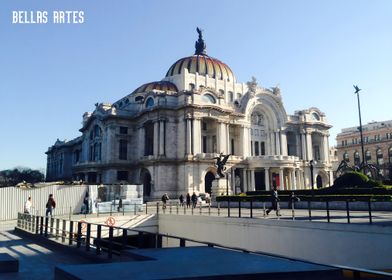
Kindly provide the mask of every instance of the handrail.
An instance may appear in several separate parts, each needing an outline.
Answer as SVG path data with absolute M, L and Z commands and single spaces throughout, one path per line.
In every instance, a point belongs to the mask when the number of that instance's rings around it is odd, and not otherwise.
M 252 251 L 241 248 L 228 246 L 212 242 L 196 240 L 195 239 L 180 237 L 168 234 L 154 233 L 141 230 L 110 226 L 109 225 L 69 220 L 70 228 L 75 223 L 77 223 L 77 229 L 76 238 L 73 236 L 69 236 L 69 245 L 72 245 L 73 240 L 77 242 L 77 248 L 81 247 L 82 237 L 88 237 L 99 241 L 96 245 L 97 255 L 100 252 L 102 239 L 101 235 L 101 228 L 106 226 L 109 230 L 108 258 L 112 258 L 113 249 L 113 245 L 122 245 L 121 249 L 128 248 L 135 248 L 124 243 L 125 239 L 128 235 L 128 231 L 136 232 L 140 235 L 146 234 L 155 235 L 157 243 L 155 245 L 157 249 L 162 247 L 162 237 L 176 239 L 180 241 L 179 246 L 184 248 L 187 242 L 202 244 L 206 245 L 210 247 L 215 247 L 254 254 L 282 258 L 295 261 L 299 261 L 317 265 L 326 266 L 354 272 L 358 278 L 354 279 L 360 279 L 360 275 L 357 273 L 367 273 L 373 275 L 387 277 L 381 279 L 392 279 L 392 273 L 359 268 L 347 266 L 331 264 L 325 264 L 311 261 L 299 258 L 294 258 L 272 253 L 260 251 Z M 48 238 L 48 225 L 49 217 L 35 216 L 18 212 L 18 219 L 17 224 L 18 228 L 38 234 L 38 230 L 34 231 L 34 225 L 32 228 L 28 223 L 36 222 L 40 220 L 42 224 L 35 224 L 36 229 L 40 225 L 40 235 L 43 235 L 43 226 L 45 226 L 45 232 L 44 236 Z M 63 228 L 62 233 L 64 233 L 64 225 L 67 220 L 54 218 L 51 218 L 51 223 L 50 230 L 56 229 L 56 239 L 58 238 L 57 234 L 61 229 L 57 228 L 60 223 L 58 221 L 63 220 Z M 122 242 L 113 241 L 113 234 L 114 230 L 122 230 L 123 235 Z M 91 225 L 97 226 L 98 231 L 96 237 L 91 237 Z M 87 226 L 88 231 L 86 234 L 82 234 L 81 227 L 84 222 Z M 88 240 L 88 246 L 86 243 L 86 250 L 88 251 L 92 244 Z M 53 229 L 53 221 L 56 220 L 56 227 Z M 73 231 L 65 231 L 66 233 L 73 234 Z M 45 224 L 42 223 L 45 218 Z M 34 217 L 37 219 L 30 219 Z

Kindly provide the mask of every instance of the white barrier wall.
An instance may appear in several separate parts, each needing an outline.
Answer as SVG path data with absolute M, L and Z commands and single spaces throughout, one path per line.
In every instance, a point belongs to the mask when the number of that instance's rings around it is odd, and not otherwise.
M 69 214 L 70 208 L 74 214 L 80 212 L 81 206 L 88 186 L 84 185 L 53 185 L 44 187 L 28 189 L 23 189 L 12 187 L 0 188 L 0 221 L 7 220 L 17 219 L 17 212 L 23 212 L 24 208 L 24 204 L 30 195 L 32 199 L 33 215 L 45 215 L 46 205 L 49 194 L 53 194 L 56 204 L 56 208 L 54 211 L 54 215 L 60 215 Z
M 161 233 L 184 237 L 200 241 L 206 241 L 228 246 L 241 248 L 253 251 L 260 251 L 327 264 L 333 264 L 372 269 L 392 269 L 392 227 L 383 227 L 371 225 L 331 224 L 326 223 L 274 220 L 229 218 L 225 217 L 187 216 L 159 214 L 159 232 Z

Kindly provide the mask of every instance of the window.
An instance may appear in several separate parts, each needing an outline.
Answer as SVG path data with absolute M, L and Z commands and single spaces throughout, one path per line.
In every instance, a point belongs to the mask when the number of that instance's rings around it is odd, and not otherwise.
M 313 148 L 313 153 L 314 159 L 319 160 L 321 159 L 320 154 L 320 149 L 318 145 L 315 145 Z
M 128 171 L 117 171 L 117 180 L 120 181 L 128 181 Z
M 145 99 L 144 98 L 143 96 L 138 96 L 136 97 L 135 98 L 135 102 L 141 102 Z
M 320 121 L 320 118 L 318 114 L 314 112 L 312 114 L 312 119 L 315 121 Z
M 378 149 L 376 153 L 377 161 L 377 165 L 383 165 L 383 157 L 382 150 L 380 149 Z
M 147 99 L 145 106 L 146 108 L 150 108 L 150 107 L 154 106 L 154 99 L 151 97 Z
M 253 142 L 252 140 L 251 143 L 251 155 L 254 156 Z
M 145 125 L 145 149 L 144 154 L 145 156 L 152 155 L 153 155 L 154 139 L 154 127 L 153 123 L 150 122 Z
M 261 155 L 265 155 L 265 142 L 264 142 L 259 143 L 261 144 Z
M 371 161 L 371 153 L 368 149 L 365 153 L 365 157 L 366 161 Z
M 207 123 L 206 122 L 202 122 L 202 128 L 205 132 L 208 128 Z
M 360 165 L 360 158 L 359 153 L 360 152 L 356 151 L 354 153 L 354 164 L 358 166 Z
M 389 156 L 389 162 L 391 165 L 392 161 L 392 147 L 390 147 L 389 150 L 388 154 Z
M 231 104 L 234 100 L 234 93 L 230 91 L 229 94 L 229 102 L 231 102 Z
M 202 141 L 202 146 L 203 144 L 202 148 L 202 152 L 204 153 L 207 153 L 207 136 L 203 136 Z
M 254 143 L 255 156 L 259 156 L 259 143 L 260 142 L 256 141 Z
M 128 141 L 126 140 L 121 139 L 119 142 L 119 159 L 122 160 L 127 160 L 127 153 Z
M 97 138 L 101 136 L 101 130 L 99 126 L 97 125 L 95 125 L 94 130 L 94 138 Z
M 344 140 L 342 140 L 342 144 L 340 145 L 344 146 Z
M 235 153 L 235 149 L 234 144 L 235 142 L 233 138 L 231 140 L 231 154 L 234 155 Z
M 128 127 L 125 127 L 121 126 L 120 129 L 120 134 L 128 134 Z
M 215 104 L 216 102 L 215 98 L 210 94 L 204 94 L 202 98 L 203 102 Z

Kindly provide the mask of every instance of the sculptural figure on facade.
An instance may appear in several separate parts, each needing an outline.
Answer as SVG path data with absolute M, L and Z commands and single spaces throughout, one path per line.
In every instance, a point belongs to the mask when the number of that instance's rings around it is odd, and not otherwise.
M 223 172 L 226 168 L 225 169 L 225 165 L 230 155 L 231 154 L 223 155 L 223 153 L 220 153 L 219 156 L 214 158 L 215 159 L 216 159 L 217 172 L 220 178 L 224 178 L 226 176 L 223 173 Z

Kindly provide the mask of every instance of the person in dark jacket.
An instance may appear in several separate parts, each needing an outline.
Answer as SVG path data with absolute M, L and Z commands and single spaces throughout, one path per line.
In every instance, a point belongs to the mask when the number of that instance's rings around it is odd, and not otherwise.
M 197 196 L 194 191 L 191 198 L 192 202 L 193 208 L 195 208 L 197 204 Z
M 276 187 L 274 187 L 271 193 L 271 207 L 267 209 L 266 214 L 269 215 L 269 213 L 273 210 L 275 210 L 277 216 L 280 216 L 279 209 L 279 201 L 278 192 Z
M 190 208 L 191 201 L 191 197 L 189 193 L 187 193 L 186 198 L 186 207 L 189 208 Z
M 46 216 L 48 216 L 48 214 L 53 215 L 53 210 L 56 206 L 56 205 L 55 201 L 53 197 L 53 194 L 50 194 L 48 200 L 46 204 Z
M 182 194 L 179 196 L 179 198 L 180 206 L 183 207 L 184 205 L 184 198 Z

